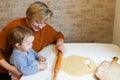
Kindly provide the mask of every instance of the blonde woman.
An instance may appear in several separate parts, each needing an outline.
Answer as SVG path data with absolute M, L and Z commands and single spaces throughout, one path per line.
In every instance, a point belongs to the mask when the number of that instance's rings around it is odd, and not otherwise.
M 54 43 L 56 43 L 56 49 L 61 51 L 64 52 L 64 44 L 63 46 L 64 40 L 64 35 L 60 32 L 56 31 L 52 26 L 47 23 L 49 18 L 51 18 L 53 13 L 52 12 L 46 4 L 42 2 L 34 2 L 36 3 L 32 3 L 28 8 L 26 12 L 26 17 L 22 18 L 19 18 L 12 21 L 5 26 L 3 30 L 0 34 L 0 74 L 7 76 L 6 75 L 8 76 L 8 71 L 15 75 L 19 77 L 21 76 L 21 73 L 17 70 L 18 69 L 8 63 L 9 58 L 13 49 L 12 45 L 11 47 L 11 42 L 9 41 L 8 34 L 11 30 L 12 29 L 17 26 L 24 26 L 30 28 L 32 31 L 33 29 L 34 38 L 33 45 L 33 49 L 37 52 L 41 50 L 49 44 Z M 0 79 L 5 80 L 5 79 L 1 76 L 0 75 Z M 10 80 L 11 79 L 6 79 L 6 80 Z

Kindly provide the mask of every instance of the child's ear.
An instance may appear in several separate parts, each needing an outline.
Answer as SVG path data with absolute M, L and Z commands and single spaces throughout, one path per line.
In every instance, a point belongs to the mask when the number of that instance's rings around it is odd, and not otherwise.
M 16 43 L 15 45 L 16 47 L 20 47 L 20 43 Z

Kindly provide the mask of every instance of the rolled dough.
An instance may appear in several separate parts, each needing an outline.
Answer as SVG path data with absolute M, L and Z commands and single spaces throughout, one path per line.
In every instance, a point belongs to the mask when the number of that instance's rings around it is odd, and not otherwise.
M 67 56 L 69 57 L 62 58 L 61 65 L 60 69 L 65 72 L 71 75 L 76 76 L 80 76 L 88 74 L 93 73 L 96 71 L 97 67 L 93 60 L 92 60 L 89 58 L 84 57 L 77 55 L 73 55 L 71 56 Z

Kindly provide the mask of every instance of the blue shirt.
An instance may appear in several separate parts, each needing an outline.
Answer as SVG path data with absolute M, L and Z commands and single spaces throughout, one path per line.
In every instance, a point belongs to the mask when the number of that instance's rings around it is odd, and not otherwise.
M 17 67 L 21 72 L 23 75 L 30 75 L 38 72 L 39 71 L 37 63 L 35 64 L 37 56 L 38 57 L 39 56 L 38 53 L 37 53 L 32 49 L 31 48 L 28 52 L 28 54 L 26 54 L 19 50 L 15 48 L 14 47 L 13 52 L 10 58 L 10 63 Z

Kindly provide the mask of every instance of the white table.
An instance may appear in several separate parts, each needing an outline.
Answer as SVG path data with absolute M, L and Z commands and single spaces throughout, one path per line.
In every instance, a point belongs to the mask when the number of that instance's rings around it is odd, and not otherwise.
M 93 59 L 97 66 L 103 61 L 105 60 L 110 61 L 111 61 L 114 56 L 115 56 L 119 57 L 119 60 L 120 58 L 120 48 L 117 46 L 112 44 L 108 44 L 92 43 L 66 43 L 64 44 L 66 49 L 66 50 L 63 56 L 64 57 L 66 57 L 72 55 L 79 55 L 84 57 L 88 57 Z M 56 59 L 56 55 L 55 46 L 53 45 L 49 45 L 40 52 L 38 53 L 46 57 L 47 58 L 48 68 L 46 70 L 42 71 L 39 72 L 33 75 L 27 76 L 22 76 L 21 80 L 52 80 L 54 65 Z M 94 78 L 93 77 L 92 75 L 94 74 L 92 74 L 86 75 L 81 77 L 71 76 L 68 74 L 60 70 L 57 77 L 57 80 L 97 80 Z M 120 64 L 120 59 L 119 61 L 118 61 Z

